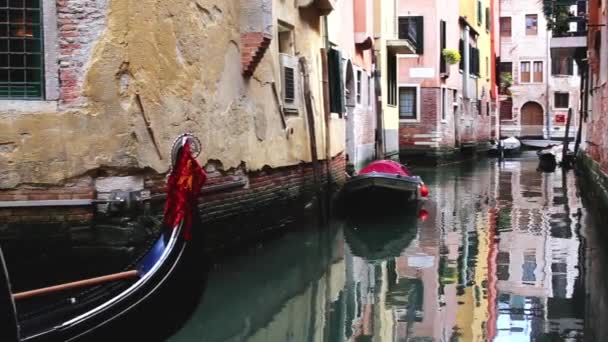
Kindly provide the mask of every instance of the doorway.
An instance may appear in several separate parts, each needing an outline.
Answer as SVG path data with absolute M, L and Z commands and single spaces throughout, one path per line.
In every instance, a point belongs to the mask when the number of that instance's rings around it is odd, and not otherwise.
M 542 107 L 538 103 L 534 102 L 527 102 L 522 106 L 521 111 L 521 136 L 534 137 L 543 137 L 544 119 L 544 111 Z

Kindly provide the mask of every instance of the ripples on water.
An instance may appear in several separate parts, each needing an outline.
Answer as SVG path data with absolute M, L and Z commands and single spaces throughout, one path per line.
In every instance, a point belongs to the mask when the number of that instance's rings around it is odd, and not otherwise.
M 429 214 L 424 223 L 412 213 L 335 221 L 330 229 L 304 228 L 222 263 L 210 274 L 208 288 L 196 312 L 171 341 L 520 341 L 543 341 L 582 340 L 585 324 L 585 250 L 583 237 L 592 224 L 577 192 L 574 174 L 536 172 L 537 160 L 533 154 L 499 164 L 493 161 L 428 170 L 419 170 L 431 190 L 431 199 L 424 205 Z

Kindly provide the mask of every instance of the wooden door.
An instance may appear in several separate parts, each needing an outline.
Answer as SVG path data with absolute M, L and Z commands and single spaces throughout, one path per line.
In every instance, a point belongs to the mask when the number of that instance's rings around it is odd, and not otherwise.
M 542 108 L 539 104 L 532 102 L 528 102 L 522 107 L 521 112 L 521 136 L 543 136 L 544 118 L 544 113 Z

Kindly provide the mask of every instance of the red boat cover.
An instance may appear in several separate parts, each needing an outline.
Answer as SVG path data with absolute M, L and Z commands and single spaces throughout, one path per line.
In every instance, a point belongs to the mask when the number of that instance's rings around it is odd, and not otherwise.
M 403 165 L 397 162 L 390 160 L 381 160 L 373 162 L 359 172 L 360 175 L 375 172 L 392 174 L 404 176 L 413 176 L 411 172 Z

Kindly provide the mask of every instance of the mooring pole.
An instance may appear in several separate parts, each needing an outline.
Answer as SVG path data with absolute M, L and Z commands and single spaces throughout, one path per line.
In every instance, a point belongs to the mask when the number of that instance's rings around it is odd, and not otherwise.
M 562 168 L 567 162 L 567 155 L 569 144 L 569 131 L 571 123 L 572 115 L 572 108 L 569 108 L 568 113 L 566 128 L 566 130 L 564 136 L 563 148 L 562 157 Z

